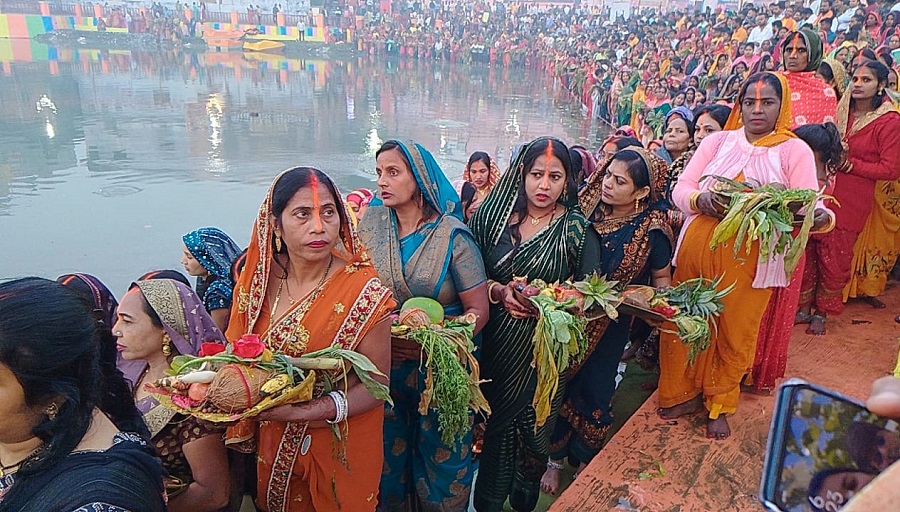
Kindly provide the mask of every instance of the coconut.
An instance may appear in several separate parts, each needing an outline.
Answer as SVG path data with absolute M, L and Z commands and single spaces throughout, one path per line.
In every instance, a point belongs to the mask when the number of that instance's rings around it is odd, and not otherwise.
M 401 311 L 398 321 L 402 324 L 414 328 L 431 325 L 431 318 L 428 313 L 421 309 L 417 308 L 409 308 Z
M 237 364 L 229 364 L 218 370 L 216 377 L 210 384 L 206 396 L 208 401 L 212 403 L 218 410 L 229 414 L 242 412 L 256 405 L 262 398 L 260 390 L 263 384 L 272 376 L 274 372 Z

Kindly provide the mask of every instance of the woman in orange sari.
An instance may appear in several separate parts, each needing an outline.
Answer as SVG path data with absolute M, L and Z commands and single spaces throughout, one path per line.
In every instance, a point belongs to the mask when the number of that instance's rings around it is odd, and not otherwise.
M 390 368 L 390 322 L 388 316 L 395 304 L 388 289 L 382 285 L 358 238 L 337 189 L 330 177 L 315 169 L 300 166 L 283 172 L 273 183 L 259 211 L 248 248 L 246 271 L 242 273 L 235 291 L 235 305 L 226 338 L 233 341 L 248 333 L 258 334 L 266 347 L 293 357 L 331 346 L 355 351 L 368 357 L 380 370 Z M 355 377 L 349 377 L 345 391 L 322 395 L 319 385 L 312 401 L 274 408 L 258 416 L 259 424 L 243 422 L 229 431 L 229 443 L 246 452 L 254 440 L 258 445 L 258 505 L 267 512 L 375 510 L 382 467 L 382 401 L 373 397 Z M 340 439 L 336 437 L 331 428 L 339 419 Z
M 723 132 L 715 133 L 705 138 L 681 175 L 672 193 L 674 203 L 687 215 L 676 249 L 674 285 L 692 278 L 724 276 L 726 286 L 734 283 L 734 290 L 723 299 L 724 308 L 707 349 L 700 353 L 692 364 L 688 359 L 688 348 L 674 334 L 662 333 L 660 343 L 661 375 L 659 389 L 660 417 L 669 419 L 708 410 L 707 438 L 724 439 L 731 434 L 725 415 L 736 412 L 742 379 L 753 363 L 760 323 L 773 289 L 786 286 L 788 281 L 782 259 L 774 259 L 758 264 L 759 243 L 754 243 L 751 254 L 741 261 L 734 259 L 730 245 L 710 251 L 709 242 L 723 214 L 723 207 L 717 203 L 709 189 L 714 181 L 700 179 L 709 174 L 732 179 L 754 181 L 761 184 L 779 183 L 789 188 L 818 189 L 813 152 L 789 130 L 791 119 L 790 91 L 784 77 L 770 73 L 759 73 L 750 77 L 741 88 L 736 105 Z M 830 217 L 826 211 L 816 211 L 816 229 L 828 224 Z

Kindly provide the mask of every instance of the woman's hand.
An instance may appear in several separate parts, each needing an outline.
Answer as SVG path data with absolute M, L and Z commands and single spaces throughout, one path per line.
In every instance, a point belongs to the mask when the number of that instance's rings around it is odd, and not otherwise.
M 896 504 L 900 498 L 900 462 L 895 462 L 885 470 L 874 480 L 857 492 L 849 502 L 840 510 L 850 512 L 891 512 L 896 508 Z M 888 376 L 874 381 L 872 385 L 872 391 L 867 401 L 866 406 L 870 411 L 883 417 L 894 419 L 900 419 L 900 379 Z
M 726 206 L 717 200 L 716 196 L 710 192 L 703 192 L 697 198 L 696 203 L 698 210 L 703 214 L 718 219 L 724 218 L 725 214 Z
M 831 223 L 831 214 L 826 210 L 822 208 L 816 208 L 814 212 L 814 217 L 812 231 L 817 232 L 821 231 L 827 226 Z
M 257 418 L 263 421 L 300 422 L 310 422 L 313 427 L 315 422 L 323 422 L 326 420 L 333 420 L 337 415 L 337 411 L 335 407 L 334 402 L 329 396 L 324 396 L 313 400 L 296 404 L 279 406 L 265 411 L 259 414 Z
M 534 307 L 519 300 L 519 296 L 523 297 L 523 300 L 527 300 L 521 295 L 517 293 L 516 289 L 517 283 L 511 282 L 497 290 L 502 296 L 501 301 L 508 312 L 513 318 L 522 319 L 537 316 Z
M 391 337 L 391 362 L 400 362 L 412 360 L 419 360 L 421 356 L 421 346 L 414 341 L 403 338 Z

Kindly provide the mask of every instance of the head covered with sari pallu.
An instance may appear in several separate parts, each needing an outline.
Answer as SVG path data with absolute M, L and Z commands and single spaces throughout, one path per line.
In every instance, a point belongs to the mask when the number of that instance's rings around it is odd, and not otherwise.
M 608 279 L 627 284 L 644 274 L 648 267 L 651 247 L 649 233 L 655 229 L 664 234 L 674 248 L 674 237 L 667 212 L 670 206 L 666 196 L 668 169 L 664 159 L 642 148 L 630 147 L 619 152 L 611 159 L 589 180 L 587 185 L 579 194 L 579 202 L 582 209 L 601 239 L 600 271 L 605 273 Z M 649 195 L 641 202 L 646 206 L 639 211 L 621 218 L 607 219 L 606 205 L 602 201 L 603 178 L 613 161 L 623 161 L 631 168 L 636 165 L 646 169 L 648 179 Z M 576 371 L 594 349 L 610 319 L 605 317 L 589 324 L 586 331 L 589 342 L 588 354 L 574 367 Z
M 482 155 L 488 157 L 490 164 L 488 174 L 488 190 L 492 189 L 500 179 L 500 170 L 496 163 L 496 160 L 486 153 L 480 151 L 472 154 L 464 169 L 463 176 L 464 181 L 471 183 L 470 168 L 473 163 L 482 160 L 481 158 L 473 158 L 477 155 Z
M 416 295 L 412 290 L 429 290 L 429 296 L 439 300 L 438 295 L 442 288 L 445 272 L 450 262 L 454 235 L 460 231 L 469 232 L 463 221 L 461 202 L 458 194 L 429 151 L 413 141 L 389 140 L 378 151 L 400 150 L 416 182 L 424 210 L 426 205 L 438 215 L 436 223 L 426 223 L 417 230 L 424 238 L 413 255 L 404 262 L 401 253 L 401 244 L 397 235 L 399 224 L 393 209 L 385 206 L 379 194 L 370 204 L 370 209 L 358 228 L 363 240 L 372 241 L 368 248 L 373 264 L 378 271 L 384 285 L 393 291 L 395 298 L 399 304 Z
M 171 279 L 152 279 L 132 283 L 130 289 L 138 288 L 149 306 L 159 318 L 164 331 L 168 336 L 174 354 L 197 355 L 203 342 L 225 343 L 224 336 L 205 309 L 200 298 L 191 288 Z M 124 360 L 120 356 L 118 366 L 132 385 L 136 385 L 148 363 L 143 360 Z
M 833 87 L 835 88 L 838 98 L 843 98 L 849 83 L 849 78 L 845 67 L 840 63 L 831 57 L 827 58 L 823 59 L 823 64 L 827 65 L 829 70 L 831 70 L 833 78 Z
M 470 220 L 469 225 L 476 237 L 477 242 L 483 251 L 495 246 L 501 235 L 508 225 L 513 213 L 520 213 L 520 223 L 526 214 L 527 200 L 524 187 L 524 178 L 526 158 L 532 148 L 543 145 L 549 150 L 551 145 L 559 147 L 559 151 L 553 151 L 554 156 L 560 160 L 566 172 L 566 185 L 557 202 L 568 210 L 578 207 L 577 191 L 571 161 L 568 155 L 568 147 L 558 139 L 550 137 L 540 137 L 530 142 L 519 151 L 497 185 Z
M 210 301 L 212 296 L 217 294 L 222 297 L 228 297 L 224 304 L 230 304 L 234 285 L 230 271 L 232 263 L 241 251 L 240 247 L 223 231 L 214 227 L 204 227 L 185 234 L 182 238 L 184 245 L 192 255 L 212 277 L 198 278 L 198 290 L 203 292 L 204 304 L 211 308 L 216 307 Z M 199 285 L 203 282 L 209 283 L 205 290 Z M 221 298 L 217 301 L 221 306 Z
M 773 132 L 752 143 L 753 146 L 773 147 L 787 140 L 797 137 L 790 129 L 792 121 L 791 110 L 791 92 L 785 77 L 781 74 L 769 72 L 763 72 L 751 76 L 743 85 L 739 93 L 734 107 L 723 130 L 736 130 L 744 127 L 741 112 L 742 102 L 750 87 L 760 81 L 765 80 L 764 75 L 775 79 L 780 86 L 781 105 Z
M 797 38 L 802 39 L 807 48 L 808 63 L 803 72 L 815 72 L 818 68 L 822 61 L 824 56 L 824 49 L 822 40 L 818 34 L 814 30 L 807 28 L 801 28 L 800 30 L 789 33 L 784 39 L 780 45 L 781 62 L 786 64 L 786 53 L 791 43 Z
M 383 322 L 394 307 L 390 291 L 382 285 L 352 224 L 348 209 L 333 179 L 313 167 L 294 167 L 279 174 L 272 183 L 258 211 L 249 242 L 246 266 L 239 278 L 227 335 L 232 341 L 251 333 L 259 335 L 264 344 L 273 351 L 295 357 L 332 346 L 347 350 L 356 350 L 359 344 L 375 327 Z M 349 510 L 363 510 L 377 491 L 383 456 L 382 438 L 383 408 L 376 408 L 350 416 L 339 428 L 342 435 L 336 436 L 327 428 L 301 422 L 243 420 L 227 429 L 225 443 L 231 448 L 244 453 L 257 453 L 258 489 L 257 501 L 269 511 L 326 510 L 339 503 Z M 266 301 L 268 284 L 285 274 L 275 254 L 286 254 L 287 247 L 276 248 L 276 227 L 281 230 L 280 218 L 274 213 L 286 196 L 288 201 L 300 190 L 324 185 L 335 204 L 340 225 L 336 242 L 331 253 L 338 268 L 307 296 L 293 304 L 276 319 L 276 306 Z M 316 385 L 313 397 L 320 397 L 325 391 L 323 386 Z M 335 373 L 335 380 L 342 379 L 340 372 Z
M 845 141 L 851 136 L 855 134 L 885 114 L 896 111 L 895 107 L 891 99 L 884 88 L 880 97 L 877 94 L 873 101 L 873 105 L 877 105 L 871 114 L 861 116 L 853 120 L 852 125 L 850 122 L 852 94 L 845 94 L 841 99 L 838 105 L 837 112 L 836 124 Z M 877 78 L 878 69 L 883 68 L 882 72 L 890 70 L 885 65 L 877 61 L 869 61 L 861 63 L 859 67 L 868 67 Z
M 357 233 L 350 222 L 350 215 L 337 187 L 329 176 L 315 168 L 309 167 L 293 167 L 282 172 L 273 181 L 259 210 L 252 231 L 243 272 L 235 286 L 237 303 L 233 308 L 229 322 L 228 333 L 232 341 L 245 334 L 254 332 L 264 305 L 272 262 L 276 253 L 275 235 L 276 221 L 273 210 L 273 200 L 276 188 L 282 179 L 290 179 L 303 173 L 310 173 L 327 186 L 335 196 L 336 206 L 340 220 L 340 243 L 333 250 L 333 254 L 343 259 L 352 265 L 368 265 L 368 257 Z

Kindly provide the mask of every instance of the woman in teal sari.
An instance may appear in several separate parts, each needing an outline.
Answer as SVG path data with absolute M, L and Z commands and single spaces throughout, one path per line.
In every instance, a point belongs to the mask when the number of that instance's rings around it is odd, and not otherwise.
M 462 211 L 458 195 L 429 152 L 417 144 L 410 142 L 386 141 L 376 154 L 379 197 L 372 201 L 359 227 L 360 238 L 366 247 L 383 283 L 391 289 L 399 305 L 411 297 L 432 297 L 443 305 L 447 316 L 473 313 L 477 316 L 476 333 L 486 324 L 488 316 L 488 303 L 485 272 L 480 253 L 468 228 L 462 222 Z M 419 510 L 462 511 L 467 510 L 473 475 L 470 452 L 471 431 L 450 446 L 442 443 L 435 411 L 422 416 L 417 410 L 426 375 L 420 369 L 421 349 L 415 342 L 392 339 L 391 393 L 394 405 L 385 405 L 384 445 L 385 463 L 380 490 L 379 509 L 387 511 Z
M 481 361 L 482 378 L 490 380 L 481 387 L 493 410 L 487 421 L 474 498 L 477 512 L 501 511 L 508 496 L 513 509 L 527 512 L 535 507 L 540 492 L 539 485 L 549 457 L 549 441 L 565 390 L 567 374 L 561 371 L 556 396 L 546 423 L 536 429 L 536 415 L 532 402 L 536 386 L 536 370 L 531 367 L 533 356 L 532 340 L 537 323 L 532 310 L 515 299 L 513 277 L 526 276 L 531 280 L 540 278 L 549 283 L 586 276 L 599 265 L 599 241 L 578 207 L 577 191 L 567 146 L 556 138 L 539 138 L 526 145 L 468 223 L 482 251 L 489 278 L 490 317 L 486 326 Z

